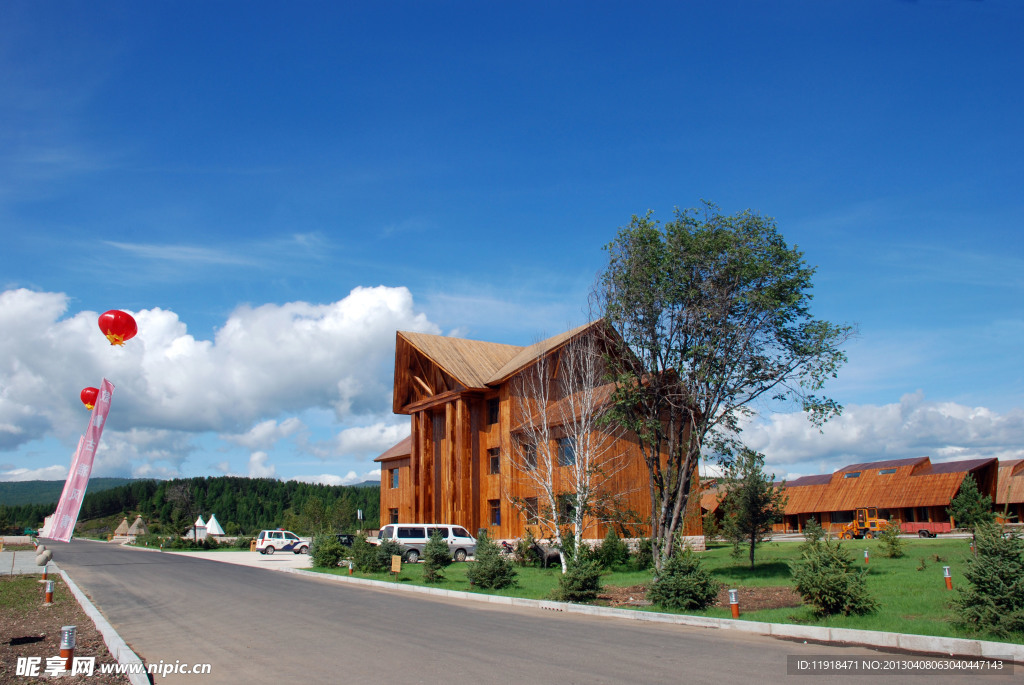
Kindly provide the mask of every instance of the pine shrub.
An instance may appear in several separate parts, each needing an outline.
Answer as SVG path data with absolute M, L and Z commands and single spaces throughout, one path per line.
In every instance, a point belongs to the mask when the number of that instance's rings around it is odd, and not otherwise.
M 528 566 L 538 566 L 540 563 L 540 555 L 536 546 L 536 540 L 531 530 L 527 528 L 524 535 L 517 541 L 515 549 L 515 557 L 518 564 L 523 567 Z
M 796 583 L 796 590 L 808 604 L 814 607 L 817 614 L 824 616 L 841 613 L 846 615 L 871 613 L 877 609 L 877 602 L 868 594 L 865 579 L 867 569 L 858 570 L 854 567 L 852 558 L 837 540 L 826 539 L 816 544 L 804 547 L 801 561 L 789 563 Z
M 702 565 L 699 556 L 687 545 L 682 551 L 677 550 L 664 564 L 661 574 L 648 590 L 647 597 L 652 603 L 663 608 L 684 609 L 704 609 L 712 603 L 720 590 L 721 586 Z
M 638 543 L 636 552 L 632 557 L 632 562 L 637 570 L 644 571 L 651 569 L 653 566 L 653 544 L 651 538 L 641 538 Z
M 605 537 L 601 544 L 596 551 L 596 557 L 602 568 L 609 569 L 627 563 L 629 559 L 629 550 L 628 545 L 621 540 L 614 529 L 609 527 Z
M 980 523 L 975 530 L 975 545 L 976 555 L 967 559 L 964 575 L 967 585 L 958 589 L 958 595 L 953 601 L 956 623 L 962 627 L 979 632 L 986 632 L 998 637 L 1024 634 L 1024 541 L 1017 532 L 1006 533 L 998 526 L 988 523 Z
M 826 538 L 826 532 L 813 516 L 806 521 L 804 528 L 804 543 L 802 543 L 800 550 L 802 552 L 811 547 L 815 546 Z
M 358 535 L 352 546 L 353 563 L 356 570 L 367 573 L 381 573 L 390 569 L 392 555 L 402 556 L 404 551 L 401 545 L 393 540 L 382 540 L 379 545 L 373 545 L 367 542 L 365 535 Z
M 319 568 L 333 568 L 337 567 L 344 553 L 344 548 L 333 534 L 321 534 L 314 537 L 310 545 L 309 553 L 311 560 L 313 566 Z
M 472 584 L 482 588 L 493 589 L 500 589 L 513 585 L 517 574 L 512 561 L 501 554 L 500 547 L 490 539 L 486 532 L 482 532 L 478 539 L 473 562 L 468 563 L 467 576 Z
M 903 546 L 903 540 L 899 537 L 902 532 L 898 523 L 890 519 L 886 525 L 882 528 L 878 535 L 882 545 L 884 557 L 893 558 L 899 558 L 904 555 Z
M 424 549 L 423 561 L 424 559 L 423 572 L 424 581 L 429 583 L 438 582 L 444 579 L 442 570 L 451 564 L 453 560 L 447 544 L 441 536 L 440 531 L 435 529 Z
M 601 564 L 598 560 L 591 560 L 576 564 L 569 568 L 566 573 L 560 575 L 558 595 L 562 601 L 571 602 L 585 602 L 595 600 L 601 588 L 600 582 Z

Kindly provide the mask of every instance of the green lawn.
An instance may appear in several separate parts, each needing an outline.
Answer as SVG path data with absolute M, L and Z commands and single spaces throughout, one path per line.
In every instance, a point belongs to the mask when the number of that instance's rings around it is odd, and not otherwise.
M 867 584 L 880 607 L 874 615 L 817 618 L 808 606 L 743 612 L 740 619 L 778 623 L 788 623 L 954 637 L 980 637 L 984 639 L 999 639 L 986 635 L 977 635 L 959 630 L 951 624 L 949 602 L 958 583 L 963 583 L 964 562 L 970 554 L 968 539 L 946 539 L 929 540 L 906 539 L 903 558 L 891 559 L 882 556 L 882 544 L 876 540 L 854 540 L 842 543 L 849 548 L 858 565 L 864 565 L 864 549 L 869 549 Z M 758 547 L 755 567 L 751 569 L 746 559 L 735 560 L 728 545 L 714 544 L 700 556 L 707 569 L 727 588 L 794 585 L 787 562 L 798 559 L 799 542 L 764 543 Z M 518 585 L 497 592 L 470 587 L 466 574 L 467 564 L 453 564 L 445 570 L 446 580 L 431 586 L 445 589 L 538 599 L 555 599 L 559 573 L 557 569 L 518 568 Z M 602 576 L 602 585 L 626 587 L 649 583 L 652 579 L 652 573 L 617 569 Z M 393 582 L 422 585 L 422 564 L 404 564 L 400 574 L 354 574 L 359 577 Z M 713 607 L 703 611 L 667 612 L 726 618 L 732 617 L 728 608 Z M 943 566 L 950 566 L 954 587 L 953 593 L 945 589 Z M 348 575 L 347 567 L 334 570 L 314 569 L 321 572 Z M 665 611 L 651 607 L 635 609 L 639 611 Z M 1023 636 L 1003 641 L 1023 642 Z

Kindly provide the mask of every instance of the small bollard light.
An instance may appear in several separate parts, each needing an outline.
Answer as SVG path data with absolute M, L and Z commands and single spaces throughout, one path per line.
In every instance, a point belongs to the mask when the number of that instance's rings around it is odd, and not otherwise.
M 733 619 L 739 619 L 739 613 L 738 590 L 734 589 L 729 589 L 728 592 L 729 597 L 729 601 Z
M 43 569 L 41 578 L 40 582 L 44 583 L 48 581 L 48 563 L 43 565 Z
M 54 581 L 50 580 L 46 581 L 45 590 L 45 594 L 44 605 L 49 606 L 53 604 Z
M 870 564 L 869 563 L 869 550 L 865 548 L 864 553 L 864 560 L 866 565 Z
M 348 563 L 348 567 L 349 575 L 353 575 L 353 561 L 349 559 Z
M 947 590 L 952 590 L 952 581 L 950 567 L 948 566 L 943 566 L 945 583 Z
M 61 629 L 60 651 L 59 656 L 65 660 L 64 666 L 64 670 L 70 671 L 72 667 L 74 653 L 76 645 L 76 626 L 63 626 Z

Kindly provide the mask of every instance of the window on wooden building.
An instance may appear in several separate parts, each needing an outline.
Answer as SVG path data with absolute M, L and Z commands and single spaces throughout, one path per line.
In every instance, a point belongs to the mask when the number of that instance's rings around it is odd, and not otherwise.
M 389 522 L 393 524 L 398 523 L 399 519 L 399 513 L 397 508 L 390 508 L 389 511 Z
M 576 442 L 574 438 L 570 437 L 566 437 L 558 440 L 558 460 L 559 466 L 569 466 L 576 464 Z
M 558 505 L 560 518 L 564 521 L 570 521 L 575 517 L 576 509 L 574 496 L 569 494 L 563 494 L 558 496 Z
M 389 469 L 390 481 L 390 486 L 393 490 L 399 487 L 399 468 Z
M 883 469 L 879 471 L 879 475 L 884 475 L 896 473 L 897 469 L 893 468 L 889 469 Z
M 844 478 L 856 478 L 860 476 L 861 472 L 857 471 L 859 472 L 850 472 L 844 473 Z
M 492 475 L 499 474 L 500 472 L 500 448 L 492 448 L 487 450 L 488 458 L 488 473 Z
M 537 524 L 539 512 L 538 505 L 538 498 L 534 497 L 524 499 L 526 520 L 527 524 Z
M 491 526 L 501 526 L 501 517 L 500 500 L 488 500 L 489 510 L 489 520 Z
M 487 424 L 491 425 L 499 422 L 499 398 L 487 399 Z

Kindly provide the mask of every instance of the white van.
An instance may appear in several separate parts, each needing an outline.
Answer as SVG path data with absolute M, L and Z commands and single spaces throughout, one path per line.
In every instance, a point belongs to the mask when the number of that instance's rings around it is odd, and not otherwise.
M 411 524 L 400 523 L 384 525 L 380 530 L 377 541 L 393 539 L 402 545 L 405 549 L 405 560 L 409 563 L 415 563 L 422 556 L 424 548 L 435 530 L 440 530 L 442 537 L 445 541 L 455 561 L 464 562 L 468 556 L 475 553 L 476 541 L 465 529 L 459 526 L 444 524 Z

